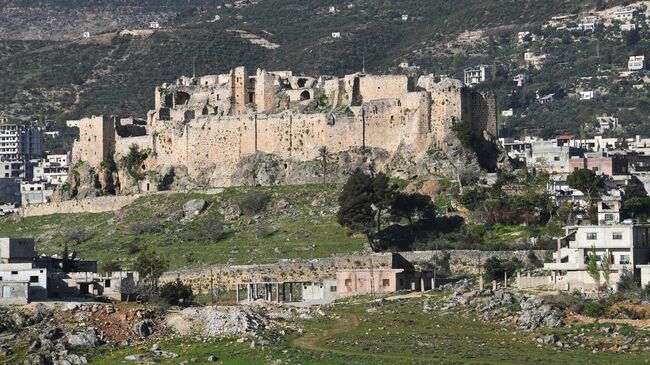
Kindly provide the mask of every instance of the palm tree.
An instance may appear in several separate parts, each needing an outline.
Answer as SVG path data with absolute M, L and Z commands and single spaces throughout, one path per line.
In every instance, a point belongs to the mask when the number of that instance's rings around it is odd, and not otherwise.
M 321 158 L 322 170 L 322 177 L 323 181 L 321 182 L 325 183 L 327 171 L 327 168 L 328 160 L 332 159 L 333 157 L 327 146 L 322 145 L 318 150 L 320 160 Z

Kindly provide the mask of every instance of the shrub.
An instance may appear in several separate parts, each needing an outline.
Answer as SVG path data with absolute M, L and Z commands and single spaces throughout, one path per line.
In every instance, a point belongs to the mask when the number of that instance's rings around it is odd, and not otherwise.
M 127 232 L 131 234 L 139 235 L 147 233 L 150 234 L 156 234 L 162 232 L 162 228 L 159 223 L 153 222 L 138 222 L 130 224 L 127 228 Z
M 247 215 L 251 215 L 255 214 L 264 210 L 270 200 L 270 195 L 266 192 L 255 190 L 251 190 L 239 201 L 239 205 L 243 213 Z
M 131 254 L 135 254 L 141 251 L 142 249 L 138 244 L 134 243 L 130 243 L 127 248 L 128 253 Z
M 104 262 L 101 267 L 101 271 L 105 273 L 115 272 L 120 271 L 122 270 L 121 265 L 117 260 L 109 260 L 111 261 Z
M 596 318 L 598 317 L 602 317 L 605 313 L 605 307 L 600 303 L 596 301 L 589 301 L 584 304 L 584 306 L 583 311 L 585 315 Z
M 79 244 L 89 239 L 90 235 L 87 231 L 83 229 L 78 229 L 80 230 L 74 230 L 67 232 L 66 237 L 66 241 L 70 243 Z
M 190 305 L 192 300 L 193 294 L 191 286 L 183 283 L 180 279 L 176 279 L 176 281 L 164 283 L 160 288 L 159 296 L 167 303 L 171 305 Z
M 204 242 L 206 243 L 218 241 L 223 236 L 224 228 L 222 220 L 216 215 L 207 215 L 191 227 L 187 229 L 185 234 L 182 239 L 187 242 Z
M 496 280 L 501 280 L 504 278 L 504 274 L 507 273 L 510 278 L 514 273 L 521 265 L 519 261 L 515 259 L 511 260 L 501 260 L 495 257 L 491 257 L 487 259 L 483 266 L 486 278 L 487 281 Z

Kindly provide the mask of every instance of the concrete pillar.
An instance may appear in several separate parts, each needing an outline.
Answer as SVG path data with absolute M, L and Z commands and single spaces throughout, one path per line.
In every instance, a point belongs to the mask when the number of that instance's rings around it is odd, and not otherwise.
M 276 283 L 276 300 L 279 304 L 280 300 L 280 284 L 278 283 Z
M 504 273 L 504 287 L 507 288 L 508 286 L 508 277 L 507 273 Z
M 529 271 L 527 274 L 527 280 L 528 284 L 527 282 L 528 287 L 532 287 L 532 281 L 531 274 Z
M 497 284 L 496 280 L 493 280 L 492 283 L 492 290 L 495 291 L 497 290 Z
M 425 287 L 424 283 L 425 285 L 424 277 L 421 277 L 420 280 L 420 287 L 421 285 L 420 291 L 423 292 L 425 291 Z
M 436 288 L 435 278 L 433 276 L 431 279 L 431 288 L 432 290 Z
M 251 284 L 247 284 L 247 301 L 250 302 L 252 301 L 252 291 Z
M 517 272 L 517 275 L 516 284 L 519 289 L 522 289 L 524 287 L 522 282 L 521 279 L 521 273 L 519 272 Z
M 293 283 L 289 283 L 289 301 L 292 302 L 293 302 Z
M 484 290 L 484 280 L 482 276 L 479 276 L 479 289 L 480 291 Z

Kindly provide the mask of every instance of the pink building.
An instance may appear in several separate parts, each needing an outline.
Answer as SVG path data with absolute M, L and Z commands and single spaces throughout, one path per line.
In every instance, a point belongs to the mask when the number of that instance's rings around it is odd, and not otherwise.
M 337 298 L 355 295 L 388 293 L 403 290 L 414 290 L 418 291 L 431 290 L 433 282 L 433 274 L 429 271 L 415 271 L 409 263 L 405 265 L 393 264 L 391 268 L 354 269 L 338 270 L 336 276 Z
M 614 176 L 617 175 L 624 175 L 628 174 L 628 162 L 626 157 L 619 155 L 605 156 L 601 154 L 597 156 L 590 156 L 593 154 L 585 154 L 585 157 L 573 157 L 568 160 L 568 171 L 572 172 L 579 169 L 589 169 L 600 175 Z

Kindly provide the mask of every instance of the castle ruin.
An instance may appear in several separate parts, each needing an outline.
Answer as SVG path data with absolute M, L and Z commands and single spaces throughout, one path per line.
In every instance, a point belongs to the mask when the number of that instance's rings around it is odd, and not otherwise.
M 98 166 L 107 154 L 113 155 L 115 161 L 126 154 L 133 143 L 152 152 L 144 167 L 149 170 L 175 169 L 208 186 L 230 186 L 242 183 L 235 176 L 241 176 L 242 161 L 249 156 L 261 153 L 275 156 L 288 176 L 294 165 L 319 159 L 319 147 L 326 146 L 333 155 L 349 151 L 379 150 L 388 156 L 400 155 L 417 159 L 433 148 L 445 151 L 445 137 L 454 123 L 469 123 L 477 134 L 486 131 L 496 135 L 495 99 L 493 94 L 481 94 L 467 88 L 458 80 L 425 75 L 414 81 L 403 75 L 375 75 L 356 73 L 342 77 L 324 76 L 317 77 L 296 76 L 290 71 L 268 71 L 259 69 L 251 76 L 244 67 L 238 67 L 225 74 L 178 78 L 174 84 L 165 84 L 155 89 L 155 106 L 143 121 L 98 117 L 85 118 L 79 122 L 80 138 L 73 144 L 73 162 L 84 161 L 93 167 Z

